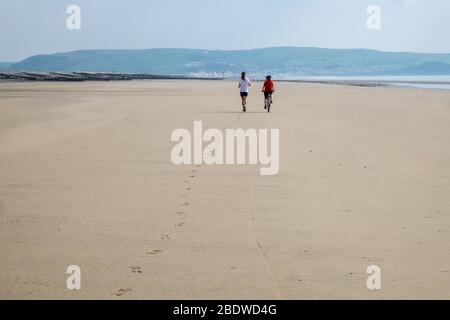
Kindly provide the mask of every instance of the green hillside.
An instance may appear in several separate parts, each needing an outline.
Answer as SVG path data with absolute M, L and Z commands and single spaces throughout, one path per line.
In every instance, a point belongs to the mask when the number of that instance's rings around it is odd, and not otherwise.
M 250 73 L 257 74 L 321 75 L 335 75 L 339 76 L 356 75 L 450 74 L 450 54 L 430 54 L 401 52 L 397 53 L 360 49 L 333 49 L 311 48 L 278 47 L 252 50 L 230 51 L 212 51 L 192 49 L 157 49 L 135 50 L 91 50 L 33 56 L 10 66 L 10 70 L 43 71 L 60 71 L 64 72 L 81 71 L 144 73 L 176 75 L 209 74 L 235 74 L 245 70 Z
M 8 70 L 13 63 L 11 62 L 0 62 L 0 71 L 4 71 Z

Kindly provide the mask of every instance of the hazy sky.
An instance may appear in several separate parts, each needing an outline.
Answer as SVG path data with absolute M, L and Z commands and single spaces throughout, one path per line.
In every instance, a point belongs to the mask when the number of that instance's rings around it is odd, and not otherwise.
M 335 48 L 367 48 L 392 51 L 441 52 L 450 53 L 450 0 L 164 0 L 0 0 L 0 61 L 17 61 L 34 54 L 51 53 L 82 49 L 155 48 L 159 47 L 215 49 L 244 49 L 274 46 L 309 46 Z M 377 4 L 381 9 L 381 30 L 369 30 L 366 25 L 368 5 Z M 66 12 L 67 7 L 74 4 L 81 8 L 81 30 L 68 30 L 65 22 L 69 16 Z

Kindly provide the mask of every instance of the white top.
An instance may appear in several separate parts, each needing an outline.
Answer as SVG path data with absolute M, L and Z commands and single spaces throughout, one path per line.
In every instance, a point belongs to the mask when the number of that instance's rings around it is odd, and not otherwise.
M 241 79 L 239 83 L 240 83 L 240 92 L 247 92 L 248 94 L 249 90 L 248 88 L 251 84 L 251 83 L 249 79 L 247 78 L 243 79 L 245 80 Z

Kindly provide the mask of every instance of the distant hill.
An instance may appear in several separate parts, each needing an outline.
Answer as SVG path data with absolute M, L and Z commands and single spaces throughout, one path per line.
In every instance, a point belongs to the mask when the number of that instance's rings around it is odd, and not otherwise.
M 0 62 L 0 71 L 7 71 L 13 63 L 14 62 Z
M 251 74 L 263 75 L 269 73 L 279 75 L 301 76 L 306 75 L 355 76 L 396 75 L 450 75 L 450 54 L 432 54 L 397 52 L 385 52 L 362 49 L 332 49 L 314 48 L 277 47 L 263 49 L 228 51 L 215 51 L 191 49 L 156 49 L 134 50 L 91 50 L 77 51 L 47 55 L 36 55 L 10 66 L 11 71 L 56 71 L 67 72 L 80 71 L 103 72 L 140 73 L 175 75 L 223 76 L 237 74 L 244 70 Z

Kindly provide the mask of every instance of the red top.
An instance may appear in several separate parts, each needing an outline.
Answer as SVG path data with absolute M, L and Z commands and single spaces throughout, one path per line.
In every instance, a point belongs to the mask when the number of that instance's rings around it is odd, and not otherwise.
M 266 80 L 264 83 L 263 87 L 263 91 L 266 92 L 273 92 L 274 90 L 274 84 L 272 80 Z

